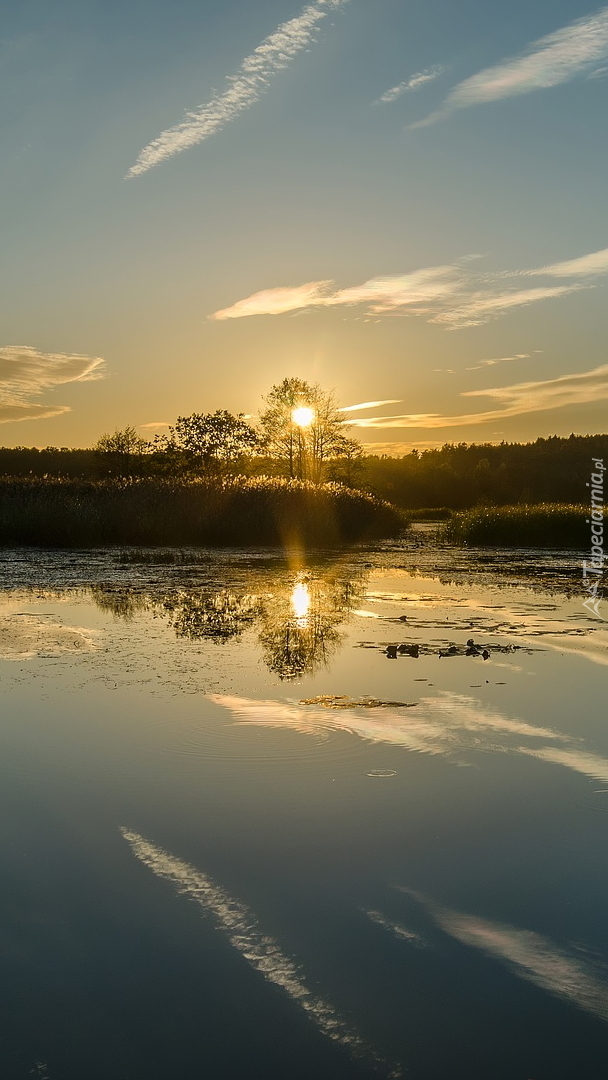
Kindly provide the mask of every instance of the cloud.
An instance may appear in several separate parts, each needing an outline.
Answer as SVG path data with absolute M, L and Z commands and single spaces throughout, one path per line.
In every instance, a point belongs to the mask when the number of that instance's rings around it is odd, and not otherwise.
M 148 422 L 148 423 L 137 425 L 141 429 L 159 429 L 171 426 L 170 425 L 170 422 Z
M 208 876 L 189 864 L 151 843 L 137 833 L 123 827 L 120 831 L 137 859 L 158 877 L 171 883 L 179 894 L 189 897 L 214 919 L 217 926 L 226 934 L 231 945 L 245 958 L 247 962 L 269 982 L 283 990 L 309 1017 L 324 1035 L 346 1048 L 356 1058 L 371 1059 L 374 1066 L 383 1066 L 383 1060 L 366 1046 L 364 1041 L 342 1018 L 332 1006 L 321 999 L 304 982 L 297 964 L 282 952 L 278 944 L 263 932 L 252 912 L 243 904 L 229 895 Z M 396 1079 L 402 1075 L 401 1068 L 381 1072 Z
M 354 426 L 364 428 L 415 428 L 428 429 L 452 427 L 483 423 L 558 408 L 608 400 L 608 363 L 586 372 L 561 376 L 554 379 L 516 384 L 511 386 L 463 392 L 460 396 L 469 398 L 488 397 L 500 403 L 500 408 L 484 412 L 455 415 L 429 414 L 407 414 L 396 416 L 357 418 L 349 422 Z
M 415 90 L 426 83 L 434 80 L 442 74 L 445 69 L 440 65 L 436 65 L 416 73 L 406 80 L 388 90 L 377 99 L 374 104 L 392 103 L 408 91 Z
M 332 291 L 333 281 L 325 280 L 309 282 L 299 286 L 273 288 L 259 292 L 211 315 L 212 319 L 223 320 L 262 315 L 274 315 L 320 307 L 353 306 L 363 304 L 369 314 L 381 315 L 410 312 L 417 314 L 432 314 L 434 304 L 458 292 L 459 287 L 458 268 L 454 266 L 439 266 L 421 269 L 400 275 L 372 278 L 360 285 Z
M 44 391 L 66 383 L 92 381 L 103 377 L 104 362 L 101 358 L 78 354 L 42 353 L 30 346 L 0 346 L 0 422 L 47 418 L 70 411 L 69 407 L 39 404 L 33 400 Z
M 341 408 L 337 410 L 339 412 L 350 413 L 350 412 L 366 410 L 368 409 L 390 404 L 398 404 L 403 399 L 384 399 L 386 400 L 369 401 Z
M 533 43 L 521 54 L 480 72 L 456 86 L 447 97 L 442 107 L 426 118 L 411 125 L 414 128 L 427 126 L 461 109 L 484 103 L 496 101 L 559 85 L 581 75 L 594 75 L 594 66 L 608 59 L 608 7 L 604 7 L 592 16 L 583 17 Z
M 413 450 L 434 449 L 440 448 L 444 443 L 446 439 L 423 440 L 417 439 L 414 441 L 392 441 L 362 442 L 363 449 L 366 454 L 375 455 L 384 455 L 392 457 L 396 457 L 408 454 Z
M 516 355 L 498 358 L 480 360 L 477 365 L 465 368 L 468 371 L 482 370 L 485 367 L 495 366 L 507 362 L 530 358 L 530 354 L 514 354 Z
M 211 318 L 218 321 L 259 315 L 276 315 L 297 311 L 324 304 L 328 293 L 333 283 L 329 280 L 304 283 L 300 286 L 272 288 L 258 292 L 226 309 L 220 310 L 211 315 Z
M 180 123 L 164 131 L 144 148 L 127 174 L 127 178 L 139 176 L 168 158 L 205 140 L 220 131 L 229 123 L 260 100 L 274 76 L 289 66 L 290 62 L 314 40 L 321 22 L 332 11 L 350 0 L 316 0 L 304 8 L 300 15 L 282 24 L 242 61 L 236 75 L 227 78 L 228 88 L 222 93 L 215 93 L 209 102 L 186 114 Z
M 544 275 L 558 278 L 577 277 L 585 277 L 608 274 L 608 248 L 602 250 L 574 259 L 550 265 L 526 272 L 523 274 L 538 276 Z
M 512 291 L 490 292 L 476 292 L 463 304 L 441 312 L 430 318 L 430 322 L 443 325 L 450 329 L 461 329 L 480 325 L 514 308 L 528 306 L 543 300 L 561 297 L 581 290 L 584 286 L 577 284 L 560 286 L 549 286 Z
M 560 946 L 537 933 L 456 911 L 427 900 L 412 890 L 404 888 L 403 892 L 424 904 L 441 929 L 464 945 L 478 949 L 486 955 L 504 962 L 515 975 L 558 997 L 574 1004 L 584 1011 L 608 1021 L 608 983 L 606 970 L 602 965 L 595 963 L 579 949 L 569 946 Z
M 546 300 L 559 298 L 594 286 L 590 278 L 608 273 L 608 249 L 568 261 L 530 270 L 479 272 L 472 269 L 476 260 L 465 256 L 456 263 L 422 268 L 401 274 L 375 277 L 355 286 L 337 289 L 332 279 L 322 279 L 298 285 L 274 287 L 257 292 L 212 314 L 209 318 L 221 321 L 259 315 L 279 315 L 321 308 L 362 306 L 366 316 L 417 316 L 451 330 L 481 325 L 510 311 Z M 557 284 L 549 282 L 522 288 L 521 277 L 573 278 L 569 283 Z

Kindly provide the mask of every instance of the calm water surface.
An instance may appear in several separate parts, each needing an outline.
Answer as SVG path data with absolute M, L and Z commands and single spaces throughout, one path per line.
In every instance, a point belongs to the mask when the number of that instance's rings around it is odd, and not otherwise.
M 0 1075 L 6 1080 L 187 1080 L 364 1080 L 402 1076 L 416 1080 L 557 1080 L 604 1075 L 608 1040 L 608 743 L 607 722 L 608 624 L 589 618 L 581 607 L 579 559 L 554 553 L 464 552 L 438 547 L 422 529 L 406 542 L 377 551 L 281 558 L 268 552 L 186 553 L 181 564 L 135 563 L 113 552 L 3 552 L 0 576 L 0 955 L 2 1020 Z

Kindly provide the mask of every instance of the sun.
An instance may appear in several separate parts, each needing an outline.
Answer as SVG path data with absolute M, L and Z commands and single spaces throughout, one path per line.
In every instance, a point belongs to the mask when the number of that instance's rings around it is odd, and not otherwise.
M 298 426 L 303 428 L 308 427 L 313 423 L 315 416 L 314 410 L 308 407 L 303 406 L 293 409 L 291 415 L 292 421 Z

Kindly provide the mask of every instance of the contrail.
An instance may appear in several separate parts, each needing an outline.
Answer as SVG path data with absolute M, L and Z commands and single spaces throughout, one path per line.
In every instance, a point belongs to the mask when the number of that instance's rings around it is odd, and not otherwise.
M 222 93 L 215 93 L 209 102 L 186 114 L 180 123 L 164 131 L 141 150 L 136 162 L 127 173 L 127 179 L 140 175 L 174 155 L 203 141 L 217 132 L 243 112 L 259 101 L 274 76 L 287 67 L 296 55 L 304 50 L 315 38 L 319 25 L 332 9 L 338 8 L 350 0 L 318 0 L 304 8 L 300 15 L 282 24 L 257 47 L 254 52 L 244 59 L 236 74 L 227 78 L 228 88 Z
M 401 1067 L 392 1067 L 387 1071 L 387 1065 L 336 1012 L 333 1007 L 314 994 L 304 982 L 296 964 L 283 954 L 278 944 L 261 931 L 253 914 L 241 903 L 230 896 L 209 877 L 192 866 L 151 843 L 134 831 L 121 827 L 120 831 L 129 844 L 135 856 L 158 877 L 170 882 L 179 894 L 188 896 L 214 917 L 216 922 L 226 933 L 230 942 L 265 979 L 281 988 L 307 1013 L 324 1035 L 348 1049 L 354 1057 L 369 1060 L 391 1080 L 398 1080 L 402 1075 Z

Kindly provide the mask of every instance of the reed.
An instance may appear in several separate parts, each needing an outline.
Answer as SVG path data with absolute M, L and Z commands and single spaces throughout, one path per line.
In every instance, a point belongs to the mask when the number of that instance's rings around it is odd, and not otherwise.
M 395 535 L 406 525 L 402 516 L 393 506 L 364 493 L 333 484 L 314 485 L 308 482 L 265 477 L 181 480 L 175 479 L 108 479 L 99 481 L 48 477 L 44 478 L 0 478 L 0 545 L 25 545 L 49 547 L 97 547 L 109 545 L 173 547 L 191 545 L 233 546 L 251 545 L 322 546 L 361 541 Z
M 497 507 L 480 507 L 454 514 L 444 528 L 444 537 L 452 542 L 476 546 L 492 545 L 497 546 L 588 549 L 590 545 L 589 506 L 558 503 L 545 503 L 532 505 L 523 504 Z M 608 512 L 604 510 L 604 520 L 608 521 Z

